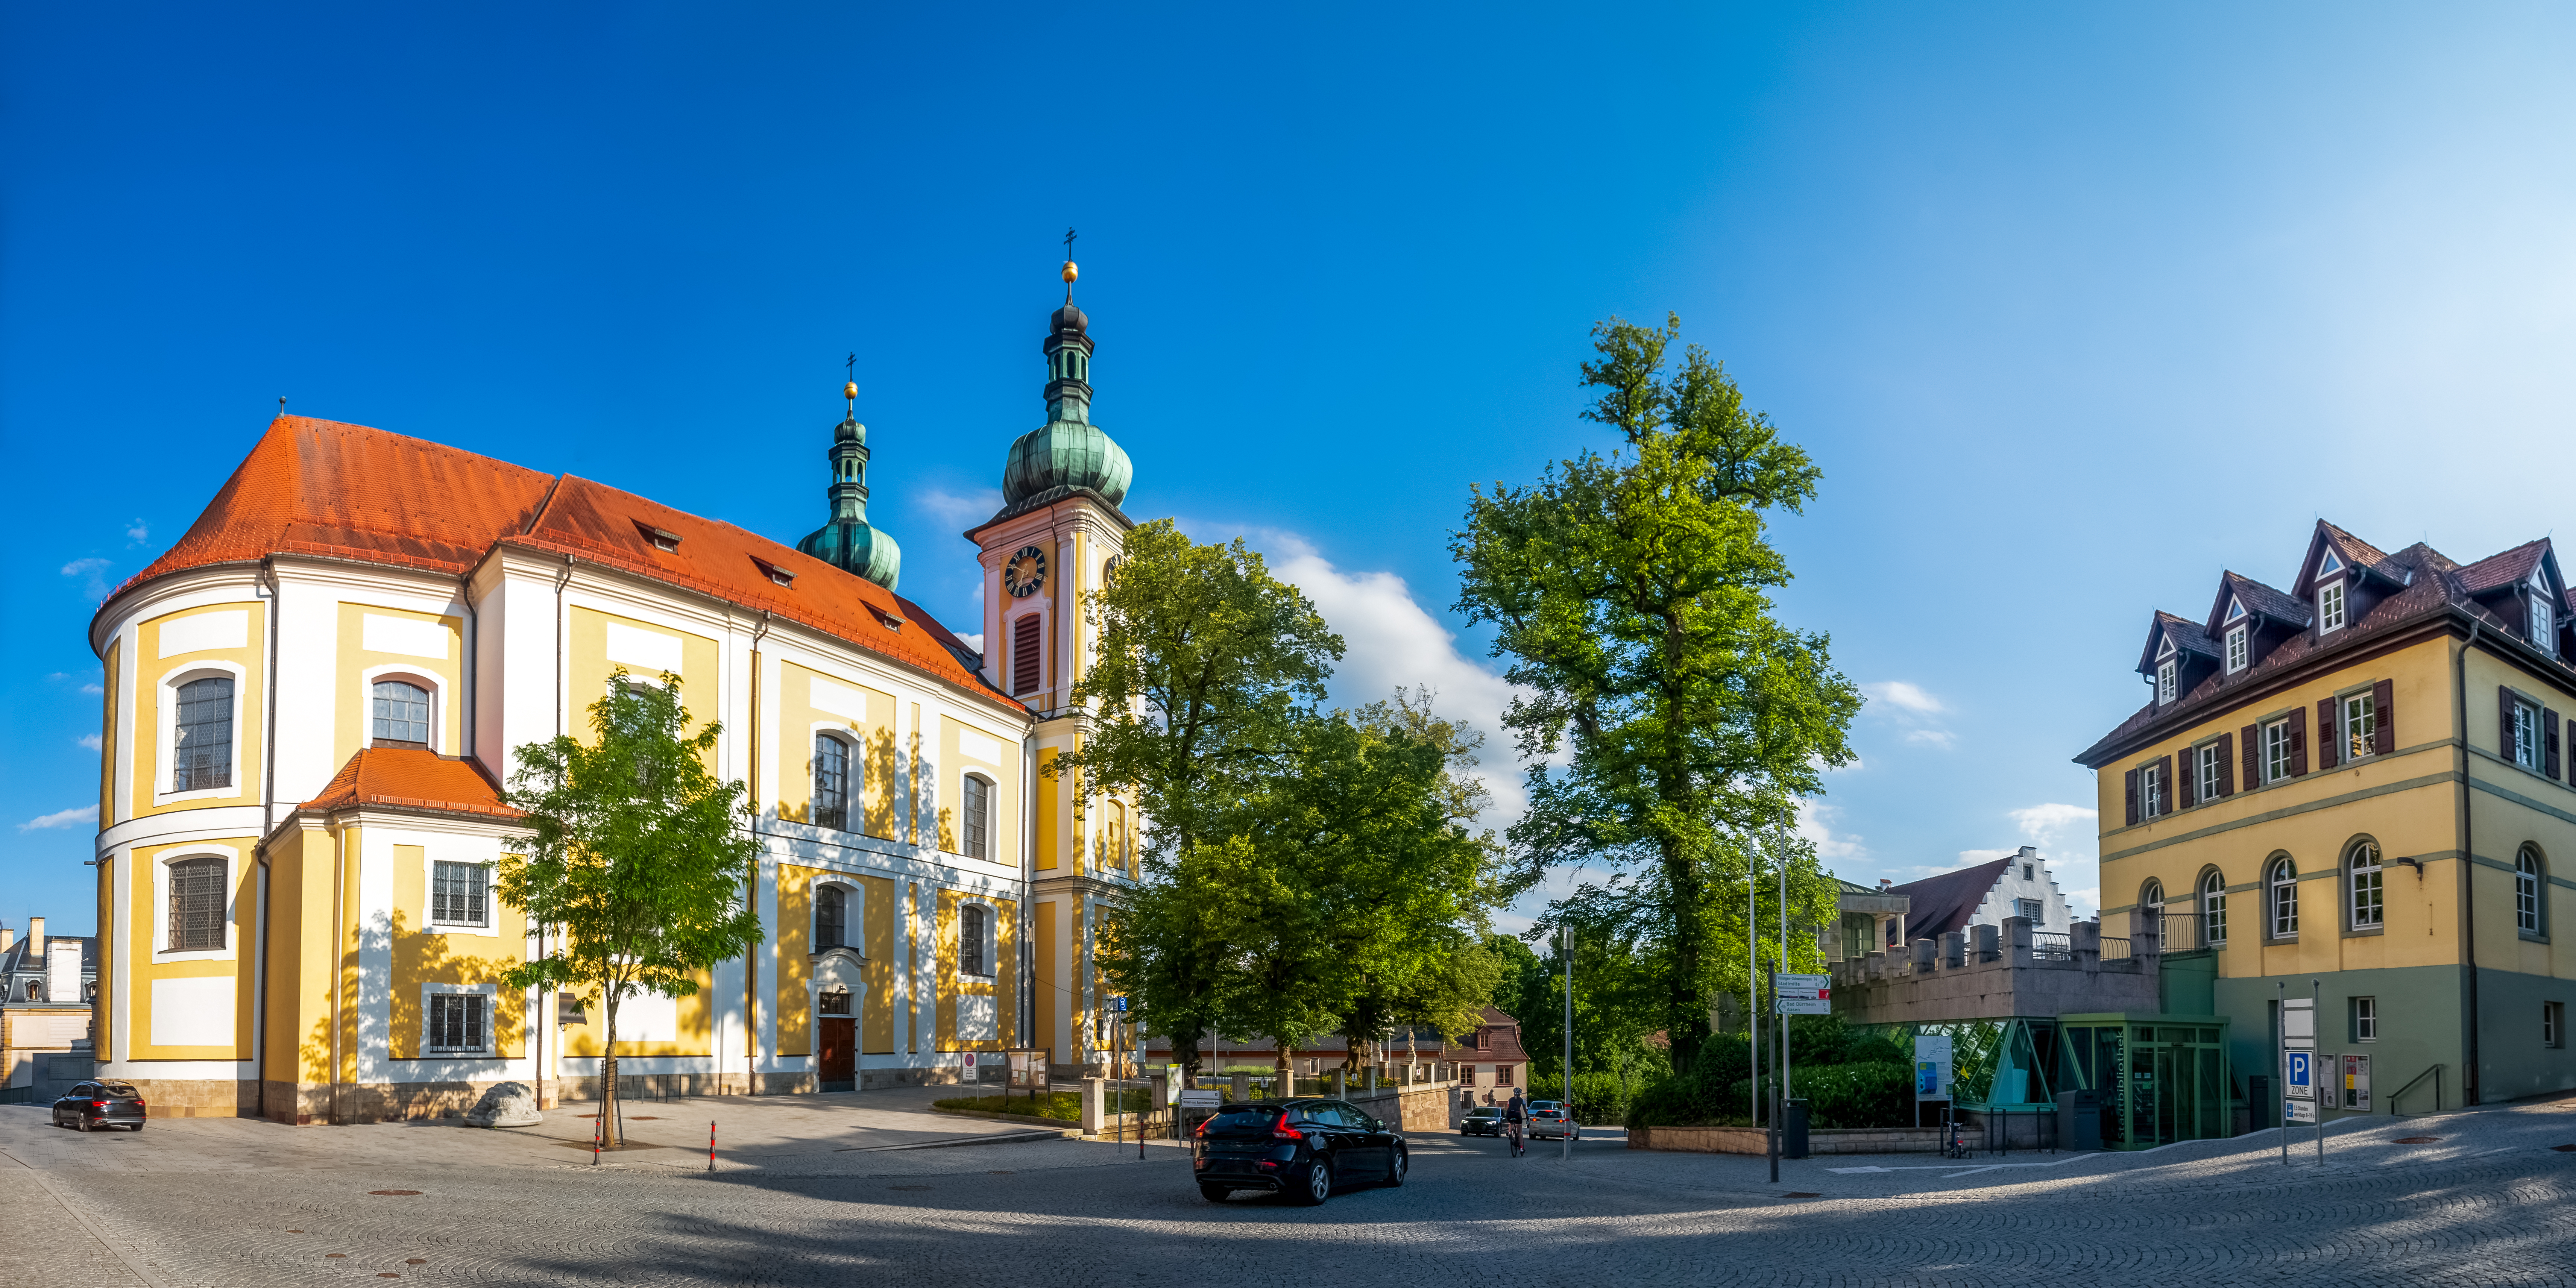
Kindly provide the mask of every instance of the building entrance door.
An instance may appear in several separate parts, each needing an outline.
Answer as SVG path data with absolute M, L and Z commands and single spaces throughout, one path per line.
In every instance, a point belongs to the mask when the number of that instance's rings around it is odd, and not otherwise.
M 855 1021 L 853 1017 L 824 1016 L 818 1019 L 818 1072 L 821 1091 L 847 1091 L 855 1089 Z

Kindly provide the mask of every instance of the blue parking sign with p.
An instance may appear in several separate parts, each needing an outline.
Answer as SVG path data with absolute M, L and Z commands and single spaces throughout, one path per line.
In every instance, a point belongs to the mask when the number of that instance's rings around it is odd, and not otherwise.
M 2287 1084 L 2293 1095 L 2306 1095 L 2313 1086 L 2313 1052 L 2293 1051 L 2288 1053 Z

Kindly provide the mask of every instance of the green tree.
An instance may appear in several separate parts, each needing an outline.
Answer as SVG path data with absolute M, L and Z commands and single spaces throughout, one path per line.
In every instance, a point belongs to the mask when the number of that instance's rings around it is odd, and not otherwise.
M 642 992 L 685 998 L 700 990 L 696 976 L 719 960 L 743 955 L 763 937 L 745 887 L 756 852 L 743 783 L 719 781 L 707 766 L 722 728 L 711 722 L 691 735 L 674 674 L 659 684 L 630 683 L 621 668 L 608 696 L 590 706 L 591 743 L 564 736 L 519 747 L 507 801 L 525 812 L 530 834 L 512 839 L 498 869 L 500 899 L 526 912 L 532 938 L 550 927 L 547 954 L 512 969 L 505 978 L 514 990 L 572 988 L 598 1001 L 605 1017 L 600 1128 L 617 1145 L 617 1020 L 622 1000 Z
M 1232 980 L 1224 959 L 1244 927 L 1243 893 L 1228 884 L 1259 877 L 1246 812 L 1294 752 L 1298 724 L 1318 700 L 1343 645 L 1300 591 L 1274 578 L 1246 543 L 1195 545 L 1166 518 L 1129 532 L 1119 569 L 1083 606 L 1098 639 L 1095 660 L 1078 682 L 1073 698 L 1096 712 L 1093 727 L 1076 753 L 1054 761 L 1054 773 L 1078 775 L 1086 790 L 1132 791 L 1149 826 L 1141 856 L 1139 885 L 1111 908 L 1101 965 L 1147 1030 L 1171 1037 L 1176 1055 L 1195 1072 L 1197 1042 L 1209 1032 Z
M 1776 622 L 1766 592 L 1789 579 L 1787 564 L 1766 539 L 1765 510 L 1798 511 L 1814 494 L 1821 472 L 1762 416 L 1746 412 L 1737 385 L 1696 345 L 1666 374 L 1678 318 L 1656 329 L 1613 319 L 1597 326 L 1582 383 L 1599 392 L 1584 417 L 1617 430 L 1626 441 L 1606 457 L 1587 451 L 1550 468 L 1533 487 L 1476 489 L 1452 552 L 1463 567 L 1459 612 L 1497 628 L 1493 649 L 1522 693 L 1505 714 L 1527 768 L 1531 809 L 1509 832 L 1514 880 L 1526 886 L 1561 865 L 1609 867 L 1612 879 L 1586 886 L 1554 912 L 1654 946 L 1662 979 L 1661 1020 L 1677 1067 L 1686 1069 L 1708 1032 L 1708 994 L 1726 978 L 1730 929 L 1759 933 L 1739 920 L 1751 844 L 1792 821 L 1799 798 L 1821 793 L 1820 769 L 1849 762 L 1845 733 L 1861 699 L 1829 662 L 1827 638 Z M 1812 855 L 1803 856 L 1798 888 L 1806 917 L 1819 918 Z

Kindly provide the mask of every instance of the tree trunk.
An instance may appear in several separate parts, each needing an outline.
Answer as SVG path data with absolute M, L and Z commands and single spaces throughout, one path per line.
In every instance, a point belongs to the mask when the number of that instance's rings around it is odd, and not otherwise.
M 617 1068 L 615 1052 L 617 1011 L 616 989 L 604 989 L 605 1042 L 601 1064 L 601 1093 L 598 1124 L 600 1138 L 608 1148 L 619 1148 L 623 1144 L 617 1116 Z
M 1678 838 L 1668 836 L 1661 839 L 1664 866 L 1675 913 L 1673 942 L 1674 964 L 1668 983 L 1667 1035 L 1676 1073 L 1688 1073 L 1707 1037 L 1708 1023 L 1700 986 L 1703 946 L 1700 882 Z

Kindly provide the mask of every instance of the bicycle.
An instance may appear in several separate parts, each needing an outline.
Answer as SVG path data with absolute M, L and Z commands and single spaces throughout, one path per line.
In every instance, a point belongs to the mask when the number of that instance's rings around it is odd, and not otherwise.
M 1523 1156 L 1525 1151 L 1524 1136 L 1524 1125 L 1521 1120 L 1513 1119 L 1506 1122 L 1506 1132 L 1513 1158 Z

